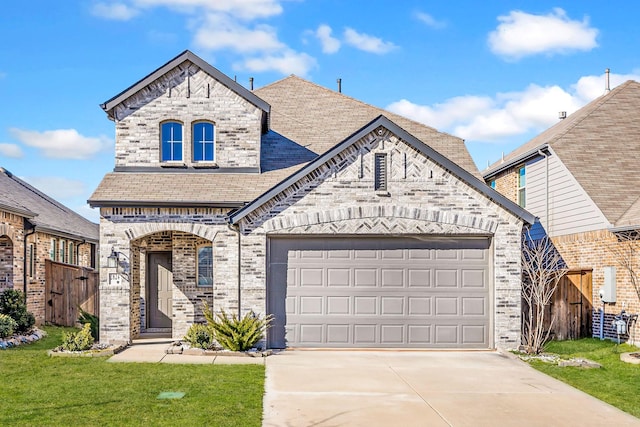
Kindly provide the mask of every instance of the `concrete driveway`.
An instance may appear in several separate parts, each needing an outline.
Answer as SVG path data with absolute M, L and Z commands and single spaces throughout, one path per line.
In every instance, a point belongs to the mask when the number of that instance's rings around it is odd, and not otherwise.
M 287 351 L 266 358 L 266 392 L 264 400 L 264 427 L 308 426 L 402 426 L 601 426 L 605 425 L 626 426 L 640 426 L 640 420 L 573 388 L 536 371 L 512 356 L 491 352 L 314 351 Z

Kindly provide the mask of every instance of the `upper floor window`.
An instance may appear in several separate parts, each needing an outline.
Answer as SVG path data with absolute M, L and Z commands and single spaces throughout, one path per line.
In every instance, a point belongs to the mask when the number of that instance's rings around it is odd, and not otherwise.
M 215 128 L 213 124 L 209 122 L 198 122 L 193 125 L 193 157 L 195 162 L 205 161 L 212 162 L 215 160 L 214 144 L 215 146 Z
M 525 209 L 526 205 L 526 174 L 524 166 L 518 169 L 518 204 Z
M 491 180 L 490 183 L 490 187 L 493 189 L 497 188 L 496 187 L 496 182 L 495 180 Z
M 163 162 L 178 161 L 183 161 L 183 125 L 178 122 L 171 121 L 169 122 L 165 122 L 161 124 L 161 139 L 162 143 L 161 148 L 161 158 Z

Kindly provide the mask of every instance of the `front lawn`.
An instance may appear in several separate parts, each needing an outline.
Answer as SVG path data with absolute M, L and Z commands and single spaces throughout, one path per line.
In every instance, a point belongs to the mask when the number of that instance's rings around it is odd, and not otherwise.
M 121 425 L 172 426 L 178 425 L 261 426 L 262 400 L 264 386 L 264 367 L 257 365 L 178 365 L 154 363 L 109 363 L 106 358 L 83 358 L 49 357 L 46 352 L 60 344 L 63 328 L 46 327 L 49 336 L 36 343 L 7 350 L 0 350 L 0 425 L 26 425 L 49 426 L 73 425 L 92 426 Z M 185 392 L 183 399 L 158 400 L 157 396 L 162 392 Z
M 546 347 L 545 352 L 560 355 L 563 359 L 576 358 L 585 358 L 596 362 L 602 365 L 602 369 L 587 369 L 575 367 L 561 367 L 535 360 L 529 361 L 533 367 L 545 373 L 635 416 L 640 418 L 640 405 L 638 405 L 638 397 L 640 393 L 640 365 L 625 363 L 620 360 L 620 353 L 639 351 L 637 347 L 624 344 L 618 345 L 611 341 L 590 338 L 572 341 L 551 341 Z

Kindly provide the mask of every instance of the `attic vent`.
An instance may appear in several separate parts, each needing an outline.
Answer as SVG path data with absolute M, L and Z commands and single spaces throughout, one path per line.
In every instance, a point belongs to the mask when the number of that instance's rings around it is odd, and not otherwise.
M 375 176 L 374 181 L 374 189 L 377 191 L 387 191 L 387 154 L 383 153 L 376 153 L 375 156 L 374 172 Z

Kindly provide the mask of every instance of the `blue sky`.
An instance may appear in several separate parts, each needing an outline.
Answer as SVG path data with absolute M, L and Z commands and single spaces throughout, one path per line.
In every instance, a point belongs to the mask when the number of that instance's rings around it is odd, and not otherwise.
M 632 1 L 459 1 L 217 0 L 150 0 L 50 1 L 38 0 L 27 2 L 5 2 L 0 20 L 2 55 L 0 62 L 0 165 L 96 222 L 99 215 L 87 207 L 86 201 L 104 174 L 113 169 L 114 126 L 98 105 L 110 98 L 188 48 L 244 85 L 254 76 L 256 89 L 293 73 L 335 90 L 337 77 L 342 79 L 343 93 L 379 107 L 386 108 L 465 139 L 469 150 L 480 170 L 557 121 L 558 111 L 572 112 L 604 92 L 604 69 L 611 68 L 611 87 L 629 79 L 640 80 L 640 31 L 637 27 L 638 5 Z

